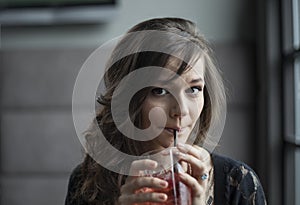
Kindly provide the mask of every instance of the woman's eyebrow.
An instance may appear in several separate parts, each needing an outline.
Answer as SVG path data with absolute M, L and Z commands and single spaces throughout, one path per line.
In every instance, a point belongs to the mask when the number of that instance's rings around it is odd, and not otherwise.
M 190 83 L 195 83 L 204 82 L 203 78 L 201 76 L 200 78 L 194 79 L 191 80 Z
M 156 80 L 156 83 L 160 84 L 171 83 L 173 82 L 174 78 L 172 78 L 170 79 Z M 196 79 L 192 79 L 189 83 L 193 84 L 198 83 L 204 83 L 204 81 L 202 77 L 200 77 Z

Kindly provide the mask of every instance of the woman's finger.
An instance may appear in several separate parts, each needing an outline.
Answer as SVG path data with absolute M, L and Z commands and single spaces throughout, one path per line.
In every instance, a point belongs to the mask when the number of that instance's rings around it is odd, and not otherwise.
M 121 188 L 121 194 L 131 194 L 136 193 L 136 191 L 141 189 L 145 187 L 149 188 L 158 189 L 162 189 L 167 187 L 168 186 L 168 182 L 164 180 L 160 179 L 156 177 L 135 177 L 125 183 Z
M 210 170 L 212 167 L 212 162 L 210 157 L 205 161 L 203 161 L 193 155 L 188 154 L 180 152 L 177 152 L 175 153 L 178 159 L 178 160 L 182 160 L 188 163 L 201 169 L 208 170 Z
M 157 162 L 153 160 L 149 159 L 144 159 L 140 160 L 137 160 L 133 161 L 130 168 L 129 173 L 130 176 L 139 176 L 141 175 L 141 171 L 155 169 L 157 166 Z
M 184 158 L 190 162 L 192 166 L 195 166 L 200 168 L 207 172 L 207 171 L 211 170 L 212 166 L 212 162 L 210 154 L 208 151 L 200 147 L 195 145 L 193 146 L 185 144 L 182 144 L 178 145 L 178 150 L 186 154 L 182 154 L 182 158 Z
M 189 187 L 191 188 L 192 192 L 193 198 L 198 198 L 202 197 L 202 196 L 204 192 L 203 193 L 203 188 L 198 182 L 195 178 L 186 173 L 179 173 L 180 181 L 181 181 Z
M 191 155 L 179 152 L 177 154 L 176 152 L 177 159 L 182 162 L 183 161 L 192 166 L 194 171 L 196 171 L 195 168 L 197 169 L 197 172 L 203 172 L 207 169 L 205 165 L 202 161 L 195 157 Z
M 149 192 L 145 193 L 142 193 L 126 195 L 121 195 L 118 200 L 118 204 L 123 205 L 131 205 L 135 203 L 148 202 L 165 202 L 167 199 L 167 195 L 163 193 Z
M 207 162 L 205 161 L 210 160 L 210 155 L 208 151 L 203 148 L 200 147 L 196 145 L 193 145 L 178 143 L 178 148 L 181 152 L 192 155 L 198 159 L 204 162 Z
M 179 146 L 183 149 L 178 149 L 186 152 L 186 154 L 178 151 L 177 155 L 178 159 L 187 163 L 191 165 L 192 171 L 190 173 L 193 177 L 197 179 L 199 183 L 203 184 L 209 175 L 210 172 L 213 166 L 212 161 L 210 155 L 205 149 L 195 146 L 192 146 L 188 145 L 183 147 Z M 202 157 L 202 155 L 205 155 L 209 157 Z M 205 159 L 205 161 L 202 160 Z

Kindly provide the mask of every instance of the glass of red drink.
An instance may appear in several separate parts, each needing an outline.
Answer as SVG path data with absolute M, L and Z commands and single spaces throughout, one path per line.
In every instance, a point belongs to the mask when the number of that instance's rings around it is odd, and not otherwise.
M 156 150 L 145 153 L 142 157 L 144 158 L 151 159 L 157 162 L 158 164 L 157 168 L 153 170 L 145 170 L 143 176 L 157 177 L 164 180 L 168 182 L 168 187 L 164 189 L 156 189 L 144 187 L 136 192 L 154 192 L 165 193 L 168 197 L 167 201 L 162 204 L 169 205 L 191 205 L 192 203 L 191 192 L 190 188 L 180 181 L 178 174 L 184 171 L 181 165 L 178 161 L 175 153 L 179 151 L 174 147 L 163 150 Z M 145 205 L 161 205 L 162 203 L 145 202 L 147 203 L 139 203 Z

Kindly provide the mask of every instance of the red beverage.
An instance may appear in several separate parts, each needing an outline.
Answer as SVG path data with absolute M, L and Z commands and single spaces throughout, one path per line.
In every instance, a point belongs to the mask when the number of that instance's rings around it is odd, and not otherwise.
M 168 196 L 167 201 L 162 203 L 152 202 L 137 203 L 140 205 L 163 205 L 161 204 L 168 205 L 191 205 L 192 203 L 191 189 L 182 182 L 180 180 L 178 173 L 184 172 L 182 167 L 176 158 L 176 155 L 174 155 L 175 147 L 171 147 L 165 151 L 160 153 L 161 150 L 153 150 L 147 153 L 145 153 L 146 159 L 151 159 L 157 162 L 158 166 L 152 170 L 145 170 L 143 177 L 156 177 L 164 180 L 168 182 L 168 187 L 163 189 L 157 189 L 147 187 L 137 190 L 136 194 L 137 193 L 145 193 L 149 192 L 164 193 Z
M 138 190 L 137 193 L 144 192 L 152 192 L 163 193 L 167 194 L 168 198 L 166 202 L 162 203 L 148 202 L 143 203 L 139 203 L 139 205 L 163 205 L 161 204 L 170 205 L 191 205 L 192 203 L 191 192 L 190 188 L 180 181 L 179 178 L 178 173 L 174 173 L 174 175 L 173 176 L 171 171 L 169 171 L 156 177 L 166 180 L 168 183 L 168 187 L 164 189 L 143 188 L 143 189 Z

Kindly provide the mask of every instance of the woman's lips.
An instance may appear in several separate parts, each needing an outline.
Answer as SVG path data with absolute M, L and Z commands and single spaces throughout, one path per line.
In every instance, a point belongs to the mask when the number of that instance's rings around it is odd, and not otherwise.
M 165 128 L 165 130 L 173 135 L 174 134 L 174 128 Z M 180 133 L 184 131 L 184 128 L 180 128 L 180 129 L 175 129 L 175 130 L 179 131 L 177 132 Z

